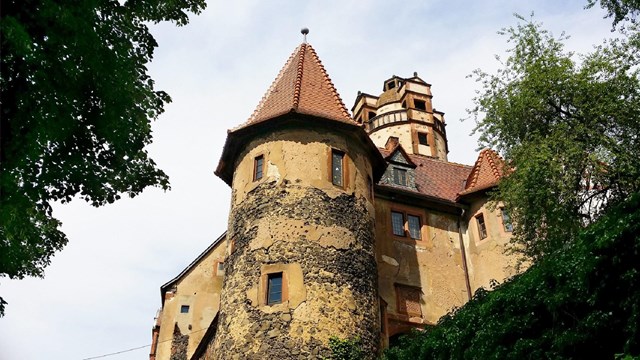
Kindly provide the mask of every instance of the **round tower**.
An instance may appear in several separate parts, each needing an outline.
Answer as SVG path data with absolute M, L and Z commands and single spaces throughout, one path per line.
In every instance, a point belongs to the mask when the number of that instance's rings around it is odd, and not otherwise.
M 378 147 L 385 147 L 387 140 L 391 137 L 397 138 L 405 150 L 413 154 L 424 155 L 447 161 L 448 147 L 445 125 L 444 113 L 437 111 L 432 105 L 431 85 L 427 83 L 414 73 L 413 77 L 403 78 L 394 75 L 383 83 L 383 92 L 378 96 L 359 92 L 352 110 L 357 121 L 365 126 L 373 141 Z
M 227 236 L 228 248 L 218 324 L 212 348 L 212 359 L 280 359 L 317 358 L 330 355 L 329 337 L 359 338 L 367 356 L 374 359 L 380 340 L 380 322 L 374 242 L 373 182 L 384 172 L 384 160 L 361 126 L 351 119 L 312 47 L 304 42 L 293 53 L 249 120 L 229 133 L 216 174 L 232 187 L 232 199 Z

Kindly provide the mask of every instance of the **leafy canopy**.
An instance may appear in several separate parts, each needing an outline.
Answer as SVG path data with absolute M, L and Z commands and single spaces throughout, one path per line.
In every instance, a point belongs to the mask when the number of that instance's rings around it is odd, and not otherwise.
M 145 149 L 151 141 L 151 121 L 158 118 L 170 98 L 165 92 L 156 90 L 146 68 L 157 45 L 146 24 L 169 20 L 180 26 L 188 23 L 188 12 L 199 13 L 205 8 L 204 0 L 89 0 L 79 1 L 57 0 L 3 0 L 0 22 L 2 57 L 0 83 L 0 277 L 21 278 L 28 276 L 41 276 L 52 255 L 67 243 L 67 237 L 59 230 L 60 222 L 52 216 L 51 204 L 56 201 L 69 202 L 75 195 L 97 206 L 115 201 L 124 193 L 133 197 L 148 186 L 169 187 L 167 175 L 157 168 Z M 0 315 L 4 303 L 0 297 Z
M 562 248 L 585 226 L 601 215 L 606 208 L 640 190 L 640 33 L 635 25 L 621 32 L 619 38 L 607 41 L 591 53 L 577 57 L 564 49 L 565 35 L 556 38 L 537 23 L 519 17 L 521 23 L 501 31 L 513 45 L 501 68 L 494 75 L 476 69 L 474 76 L 482 87 L 470 112 L 476 120 L 481 144 L 499 150 L 508 164 L 507 176 L 500 184 L 493 198 L 501 199 L 510 210 L 514 223 L 514 240 L 527 257 L 536 259 L 547 253 Z

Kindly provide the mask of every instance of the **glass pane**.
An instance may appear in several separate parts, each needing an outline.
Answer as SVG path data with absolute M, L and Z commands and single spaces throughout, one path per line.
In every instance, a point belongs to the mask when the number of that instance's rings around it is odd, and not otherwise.
M 263 156 L 261 156 L 255 159 L 255 180 L 258 180 L 262 178 L 263 174 L 263 160 L 264 160 Z
M 332 181 L 334 185 L 343 186 L 343 154 L 333 151 L 332 154 Z
M 267 302 L 270 306 L 270 304 L 277 304 L 282 302 L 282 273 L 278 273 L 276 274 L 272 274 L 268 275 L 268 298 Z
M 510 216 L 507 210 L 503 209 L 502 210 L 502 217 L 504 228 L 506 232 L 511 232 L 513 231 L 513 227 L 511 221 Z
M 408 221 L 409 231 L 411 238 L 416 239 L 421 239 L 421 230 L 420 232 L 421 227 L 420 218 L 417 216 L 412 215 L 408 215 Z
M 398 185 L 406 186 L 406 170 L 397 168 L 393 168 L 394 176 L 394 183 Z
M 392 230 L 394 235 L 399 236 L 405 236 L 404 225 L 404 217 L 402 213 L 394 212 L 392 212 Z

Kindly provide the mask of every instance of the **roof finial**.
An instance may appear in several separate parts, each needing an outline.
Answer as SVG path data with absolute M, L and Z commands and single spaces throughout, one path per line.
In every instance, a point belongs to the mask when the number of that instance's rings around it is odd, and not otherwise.
M 301 29 L 301 33 L 303 34 L 303 43 L 307 44 L 307 34 L 309 34 L 309 29 L 305 27 Z

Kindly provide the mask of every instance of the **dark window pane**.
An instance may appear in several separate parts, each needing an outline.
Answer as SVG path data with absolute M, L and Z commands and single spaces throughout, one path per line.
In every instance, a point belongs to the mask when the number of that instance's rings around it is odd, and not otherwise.
M 343 185 L 343 160 L 344 154 L 333 150 L 332 155 L 332 181 L 334 185 L 341 186 Z
M 394 179 L 394 183 L 398 185 L 406 186 L 406 170 L 397 168 L 393 168 Z
M 418 141 L 420 145 L 428 145 L 427 134 L 428 133 L 418 133 Z
M 189 311 L 189 305 L 182 305 L 180 311 L 182 313 L 188 313 Z
M 401 213 L 392 211 L 392 230 L 394 235 L 399 236 L 405 236 L 404 225 L 404 215 Z
M 426 111 L 426 105 L 425 101 L 415 99 L 414 102 L 415 108 L 421 110 Z
M 409 232 L 412 239 L 421 239 L 421 226 L 420 217 L 412 215 L 408 215 L 408 222 Z
M 267 304 L 269 305 L 274 304 L 278 304 L 282 302 L 282 273 L 268 274 L 268 291 Z
M 476 217 L 476 219 L 478 226 L 478 232 L 481 240 L 487 237 L 487 233 L 486 226 L 483 215 L 481 214 Z
M 513 226 L 511 222 L 510 216 L 507 210 L 503 208 L 502 211 L 502 218 L 504 229 L 507 232 L 512 232 L 513 230 Z
M 254 167 L 254 180 L 258 180 L 262 178 L 263 176 L 263 168 L 264 158 L 261 154 L 261 156 L 255 158 Z

